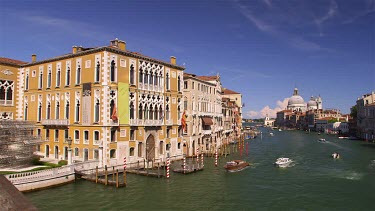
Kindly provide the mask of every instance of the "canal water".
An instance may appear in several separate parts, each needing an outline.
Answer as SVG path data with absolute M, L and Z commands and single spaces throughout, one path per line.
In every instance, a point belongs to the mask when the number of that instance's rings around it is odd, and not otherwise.
M 302 131 L 272 131 L 275 135 L 270 137 L 268 129 L 262 128 L 263 135 L 251 140 L 246 140 L 249 144 L 249 153 L 243 152 L 242 157 L 238 151 L 225 158 L 220 158 L 218 167 L 214 167 L 214 158 L 204 158 L 205 170 L 196 173 L 187 175 L 172 173 L 169 179 L 160 179 L 128 174 L 128 186 L 124 188 L 116 188 L 81 180 L 71 184 L 24 194 L 41 210 L 375 210 L 375 144 L 338 138 L 334 136 L 313 133 L 307 134 Z M 222 165 L 231 159 L 244 159 L 252 163 L 251 167 L 240 172 L 232 173 L 226 172 Z M 277 168 L 273 164 L 278 157 L 289 157 L 295 161 L 293 166 L 286 168 Z M 335 160 L 330 156 L 334 152 L 339 152 L 342 158 Z M 329 143 L 318 142 L 319 138 L 325 138 Z

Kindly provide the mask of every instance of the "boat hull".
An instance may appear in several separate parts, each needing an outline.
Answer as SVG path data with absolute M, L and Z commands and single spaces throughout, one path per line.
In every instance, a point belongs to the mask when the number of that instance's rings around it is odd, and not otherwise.
M 251 165 L 247 162 L 241 162 L 236 165 L 225 165 L 224 168 L 229 172 L 238 172 L 243 170 L 249 167 Z

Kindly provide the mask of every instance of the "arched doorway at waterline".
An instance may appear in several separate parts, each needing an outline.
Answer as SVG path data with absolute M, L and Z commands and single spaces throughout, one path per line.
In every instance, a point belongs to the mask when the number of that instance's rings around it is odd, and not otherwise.
M 46 145 L 45 154 L 48 159 L 49 156 L 49 152 L 50 150 L 49 145 Z
M 54 158 L 57 159 L 58 159 L 58 155 L 59 147 L 57 146 L 55 146 L 54 153 Z
M 155 157 L 155 140 L 153 135 L 149 135 L 147 139 L 146 140 L 146 160 L 150 161 L 154 159 Z
M 188 147 L 186 142 L 184 142 L 183 145 L 183 153 L 185 156 L 189 156 Z

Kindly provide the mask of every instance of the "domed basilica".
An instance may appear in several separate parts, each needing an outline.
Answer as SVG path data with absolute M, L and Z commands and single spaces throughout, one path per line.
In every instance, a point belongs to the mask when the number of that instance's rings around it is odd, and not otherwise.
M 287 110 L 291 110 L 294 112 L 304 112 L 308 110 L 313 110 L 322 109 L 322 100 L 320 96 L 318 97 L 311 97 L 307 104 L 305 103 L 303 98 L 299 95 L 298 90 L 296 87 L 294 90 L 293 96 L 291 96 L 288 102 L 287 109 Z

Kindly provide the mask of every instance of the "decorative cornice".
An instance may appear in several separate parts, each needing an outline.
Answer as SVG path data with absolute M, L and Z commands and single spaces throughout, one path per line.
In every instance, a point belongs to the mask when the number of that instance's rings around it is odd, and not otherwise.
M 15 74 L 11 71 L 7 69 L 0 72 L 4 73 L 3 74 L 7 75 L 11 75 Z
M 127 51 L 125 51 L 112 47 L 104 46 L 106 47 L 101 47 L 76 53 L 74 54 L 69 54 L 52 58 L 40 61 L 29 63 L 23 65 L 19 65 L 19 66 L 24 67 L 29 67 L 35 65 L 52 62 L 60 60 L 72 58 L 85 55 L 92 54 L 97 52 L 106 51 L 119 54 L 122 55 L 135 58 L 160 64 L 169 67 L 179 70 L 183 70 L 186 68 L 179 66 L 175 65 L 162 61 L 148 57 L 138 54 Z

